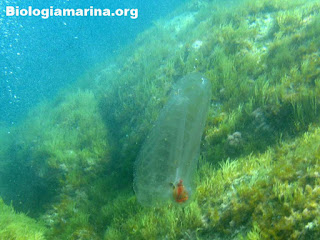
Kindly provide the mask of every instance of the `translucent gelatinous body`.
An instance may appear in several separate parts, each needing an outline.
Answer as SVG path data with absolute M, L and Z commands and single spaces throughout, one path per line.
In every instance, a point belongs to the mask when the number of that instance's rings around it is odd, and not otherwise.
M 174 87 L 167 103 L 160 113 L 159 117 L 144 144 L 135 163 L 134 188 L 138 201 L 144 205 L 150 205 L 167 201 L 175 197 L 176 202 L 184 202 L 191 196 L 193 175 L 195 172 L 199 155 L 200 142 L 205 123 L 208 108 L 211 96 L 211 83 L 198 73 L 193 73 L 184 77 L 177 82 Z M 179 183 L 183 182 L 183 193 L 179 187 Z M 173 191 L 180 191 L 182 195 L 176 195 L 180 192 Z M 176 186 L 173 190 L 172 186 Z

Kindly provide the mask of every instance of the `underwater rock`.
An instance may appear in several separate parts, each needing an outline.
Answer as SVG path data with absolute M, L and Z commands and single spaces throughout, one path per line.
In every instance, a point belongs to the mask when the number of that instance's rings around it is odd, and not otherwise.
M 211 83 L 198 73 L 193 73 L 184 77 L 177 82 L 174 87 L 167 103 L 160 113 L 159 117 L 144 144 L 135 163 L 134 184 L 134 188 L 138 201 L 143 205 L 150 205 L 167 201 L 174 198 L 176 202 L 182 203 L 186 201 L 190 196 L 192 188 L 192 177 L 195 172 L 199 155 L 200 142 L 205 123 L 207 113 L 211 96 Z
M 237 147 L 241 146 L 243 142 L 241 133 L 239 132 L 234 132 L 233 134 L 229 135 L 228 136 L 227 141 L 229 146 L 233 147 Z
M 258 108 L 252 112 L 253 122 L 254 130 L 256 133 L 259 132 L 263 132 L 263 133 L 267 132 L 271 132 L 272 130 L 272 128 L 268 122 L 265 112 L 260 108 Z

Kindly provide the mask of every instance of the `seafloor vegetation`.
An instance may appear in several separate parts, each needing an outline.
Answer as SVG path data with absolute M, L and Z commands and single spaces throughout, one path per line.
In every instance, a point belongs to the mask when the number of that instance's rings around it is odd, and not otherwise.
M 196 0 L 188 3 L 140 35 L 135 42 L 113 59 L 107 61 L 89 72 L 73 86 L 61 93 L 56 99 L 45 102 L 33 109 L 24 122 L 14 127 L 1 126 L 0 134 L 0 195 L 0 239 L 207 239 L 320 239 L 320 126 L 319 122 L 320 112 L 320 1 L 296 0 L 254 0 L 231 2 Z M 202 143 L 196 190 L 191 201 L 184 207 L 171 203 L 161 207 L 143 208 L 137 202 L 132 189 L 133 164 L 145 137 L 166 101 L 172 84 L 188 73 L 194 71 L 202 72 L 212 83 L 212 99 Z

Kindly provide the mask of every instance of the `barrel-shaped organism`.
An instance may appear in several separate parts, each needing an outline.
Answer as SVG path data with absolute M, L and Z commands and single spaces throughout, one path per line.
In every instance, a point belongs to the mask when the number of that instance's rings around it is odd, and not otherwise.
M 171 199 L 179 203 L 185 202 L 190 198 L 192 191 L 194 174 L 196 170 L 199 153 L 201 137 L 203 132 L 211 96 L 211 87 L 210 82 L 203 77 L 200 73 L 191 73 L 178 81 L 174 86 L 172 90 L 167 103 L 162 110 L 153 128 L 144 143 L 142 147 L 135 163 L 134 178 L 134 188 L 138 201 L 143 205 L 148 206 L 166 202 Z

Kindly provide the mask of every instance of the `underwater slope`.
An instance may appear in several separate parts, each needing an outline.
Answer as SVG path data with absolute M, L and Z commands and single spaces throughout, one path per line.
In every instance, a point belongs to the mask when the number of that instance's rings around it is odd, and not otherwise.
M 183 239 L 235 239 L 315 239 L 319 238 L 318 189 L 318 131 L 320 81 L 319 77 L 320 19 L 319 15 L 320 7 L 318 1 L 242 1 L 238 6 L 222 6 L 211 1 L 191 1 L 168 18 L 160 21 L 138 37 L 137 41 L 109 64 L 83 78 L 75 88 L 81 87 L 79 91 L 67 91 L 54 101 L 34 110 L 25 123 L 12 130 L 12 138 L 2 144 L 0 156 L 5 160 L 7 178 L 17 164 L 23 169 L 33 169 L 31 176 L 47 190 L 50 197 L 43 199 L 43 208 L 37 208 L 37 197 L 41 192 L 31 196 L 21 206 L 18 201 L 13 203 L 15 207 L 32 213 L 42 219 L 47 227 L 46 239 Z M 168 94 L 175 82 L 194 71 L 201 72 L 212 84 L 212 97 L 201 146 L 201 154 L 194 198 L 183 208 L 172 204 L 156 208 L 144 208 L 139 205 L 133 191 L 133 166 L 145 138 L 168 100 Z M 15 151 L 14 159 L 10 154 L 13 147 Z
M 199 172 L 199 179 L 194 200 L 188 205 L 183 208 L 170 204 L 161 208 L 136 208 L 136 202 L 124 195 L 116 199 L 112 206 L 117 218 L 113 220 L 112 226 L 107 229 L 105 239 L 121 239 L 127 236 L 131 239 L 159 239 L 163 238 L 174 239 L 285 239 L 318 239 L 320 235 L 319 226 L 319 198 L 320 194 L 319 181 L 319 135 L 320 127 L 310 128 L 309 132 L 298 138 L 287 142 L 282 142 L 276 147 L 256 156 L 251 155 L 232 161 L 228 160 L 221 164 L 219 168 L 215 168 L 209 163 L 203 164 Z
M 198 4 L 190 4 L 188 10 L 168 21 L 164 21 L 143 35 L 138 42 L 141 46 L 125 66 L 133 71 L 141 59 L 144 71 L 136 78 L 130 75 L 129 80 L 118 81 L 119 89 L 124 89 L 125 84 L 132 87 L 113 96 L 115 100 L 119 98 L 117 112 L 121 118 L 126 118 L 120 107 L 134 110 L 144 101 L 145 111 L 139 112 L 139 117 L 129 124 L 124 123 L 125 137 L 120 139 L 126 147 L 121 150 L 129 160 L 133 148 L 137 153 L 136 143 L 140 138 L 136 133 L 151 125 L 144 119 L 155 118 L 153 109 L 159 106 L 170 81 L 178 78 L 186 72 L 196 70 L 204 72 L 213 84 L 213 103 L 210 109 L 201 156 L 223 172 L 227 169 L 236 176 L 233 180 L 223 178 L 225 173 L 216 182 L 214 177 L 217 173 L 211 166 L 205 165 L 200 169 L 211 177 L 200 178 L 198 191 L 200 202 L 195 201 L 183 210 L 171 206 L 167 209 L 137 209 L 131 199 L 126 201 L 127 195 L 117 198 L 112 206 L 118 208 L 116 215 L 126 206 L 132 211 L 125 211 L 123 217 L 114 221 L 114 228 L 108 228 L 105 239 L 118 239 L 129 235 L 133 239 L 145 239 L 165 236 L 170 239 L 188 238 L 210 239 L 210 235 L 223 239 L 232 238 L 242 229 L 238 237 L 253 239 L 277 237 L 282 240 L 292 235 L 317 237 L 318 231 L 303 231 L 303 224 L 312 218 L 314 222 L 318 222 L 314 215 L 306 217 L 302 222 L 299 229 L 293 234 L 294 224 L 286 229 L 275 228 L 266 233 L 261 229 L 268 225 L 277 212 L 273 211 L 258 214 L 267 214 L 270 218 L 262 220 L 261 225 L 253 220 L 258 218 L 249 210 L 271 200 L 262 195 L 273 191 L 277 192 L 277 185 L 272 181 L 267 181 L 273 176 L 270 169 L 279 170 L 285 177 L 287 169 L 282 161 L 272 166 L 267 164 L 260 168 L 255 164 L 259 159 L 263 162 L 266 155 L 252 158 L 252 151 L 256 154 L 262 153 L 269 147 L 276 149 L 280 139 L 291 139 L 308 129 L 309 123 L 318 123 L 319 69 L 319 3 L 314 1 L 247 1 L 233 9 L 221 9 L 204 1 L 202 9 Z M 254 180 L 246 180 L 246 167 L 252 164 L 253 172 L 261 174 L 261 193 L 254 187 Z M 230 197 L 230 193 L 219 187 L 225 181 L 227 186 L 233 188 L 232 181 L 244 189 L 241 199 L 237 200 L 237 191 Z M 162 42 L 162 49 L 154 49 L 155 56 L 146 49 L 153 49 L 153 42 Z M 130 92 L 137 88 L 141 94 L 135 99 L 130 98 Z M 216 163 L 225 161 L 228 157 L 233 159 L 234 163 L 227 162 L 223 167 Z M 284 206 L 279 204 L 277 209 L 283 216 L 290 216 L 282 211 Z M 235 204 L 236 216 L 233 220 L 231 204 Z M 222 210 L 213 210 L 215 205 L 219 206 L 226 211 L 224 215 Z M 121 124 L 121 120 L 114 117 L 113 122 Z M 189 35 L 184 34 L 184 28 L 189 30 Z M 127 130 L 130 125 L 135 131 Z M 306 163 L 303 172 L 309 167 Z M 254 195 L 252 191 L 257 191 L 258 196 Z M 237 160 L 240 155 L 244 160 Z M 245 205 L 238 206 L 238 201 Z M 146 41 L 149 37 L 154 41 Z M 277 154 L 282 154 L 281 148 Z M 196 22 L 192 19 L 203 20 Z M 108 217 L 110 212 L 106 210 Z M 270 198 L 276 197 L 271 194 Z

